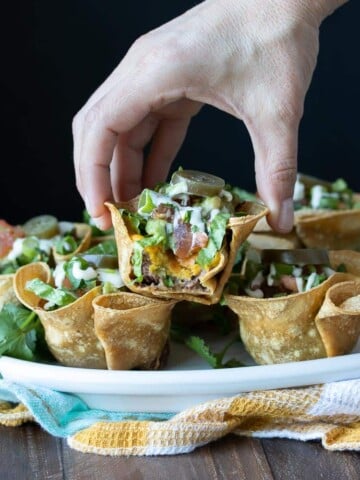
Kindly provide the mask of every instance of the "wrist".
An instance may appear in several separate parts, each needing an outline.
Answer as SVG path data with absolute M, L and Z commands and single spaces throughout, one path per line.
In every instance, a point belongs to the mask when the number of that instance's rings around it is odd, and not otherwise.
M 317 20 L 319 24 L 328 16 L 332 14 L 335 10 L 343 5 L 349 1 L 347 0 L 304 0 L 295 2 L 309 14 L 314 15 Z
M 253 15 L 257 15 L 267 8 L 276 12 L 281 11 L 291 18 L 306 18 L 315 22 L 319 25 L 325 18 L 333 13 L 337 9 L 350 0 L 262 0 L 251 0 L 251 3 L 247 0 L 207 0 L 204 4 L 211 5 L 221 11 L 225 11 L 236 12 L 244 16 L 244 12 L 252 12 Z

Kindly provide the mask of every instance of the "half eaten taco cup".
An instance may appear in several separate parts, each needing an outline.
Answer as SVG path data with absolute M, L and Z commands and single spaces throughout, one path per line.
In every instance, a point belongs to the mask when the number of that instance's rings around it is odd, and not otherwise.
M 161 191 L 144 190 L 140 196 L 127 203 L 118 204 L 106 203 L 111 213 L 119 255 L 119 265 L 125 285 L 133 292 L 152 297 L 159 297 L 213 304 L 219 301 L 224 286 L 230 274 L 239 248 L 251 232 L 259 219 L 269 211 L 263 204 L 252 202 L 240 202 L 234 207 L 228 199 L 233 197 L 230 190 L 210 197 L 180 193 L 178 185 L 168 184 L 166 188 L 176 190 L 176 196 L 166 195 Z

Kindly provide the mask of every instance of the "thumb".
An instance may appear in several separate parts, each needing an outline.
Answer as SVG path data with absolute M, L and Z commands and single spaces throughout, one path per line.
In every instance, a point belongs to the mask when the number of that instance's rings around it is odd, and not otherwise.
M 273 229 L 280 233 L 287 233 L 293 228 L 293 192 L 297 174 L 297 155 L 298 133 L 298 125 L 279 123 L 273 121 L 271 126 L 257 124 L 255 128 L 249 129 L 253 145 L 255 156 L 255 168 L 257 189 L 260 197 L 268 207 L 270 211 L 268 218 L 268 222 Z

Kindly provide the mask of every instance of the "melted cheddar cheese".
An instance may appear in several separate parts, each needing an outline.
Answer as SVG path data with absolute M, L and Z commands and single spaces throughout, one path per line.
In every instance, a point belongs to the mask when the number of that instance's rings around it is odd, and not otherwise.
M 144 250 L 149 256 L 151 264 L 150 267 L 150 272 L 156 273 L 159 269 L 163 270 L 165 269 L 170 276 L 182 279 L 189 279 L 200 274 L 202 270 L 200 265 L 196 264 L 195 261 L 196 255 L 193 256 L 187 259 L 182 259 L 180 264 L 179 259 L 169 250 L 165 252 L 161 246 L 151 246 L 144 249 Z

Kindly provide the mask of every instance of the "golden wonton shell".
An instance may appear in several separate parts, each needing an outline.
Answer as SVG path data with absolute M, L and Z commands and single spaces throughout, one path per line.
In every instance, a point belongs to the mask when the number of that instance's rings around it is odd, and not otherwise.
M 225 296 L 228 306 L 238 315 L 240 328 L 240 335 L 247 350 L 258 364 L 267 364 L 306 360 L 347 353 L 352 349 L 358 338 L 360 325 L 360 310 L 349 313 L 339 306 L 345 299 L 358 294 L 359 285 L 354 279 L 356 275 L 360 275 L 360 253 L 346 251 L 330 252 L 331 265 L 336 268 L 341 262 L 346 265 L 349 273 L 335 273 L 319 286 L 308 291 L 281 297 L 262 299 L 244 296 L 229 295 Z M 346 281 L 347 287 L 343 288 Z
M 170 319 L 171 310 L 176 302 L 147 298 L 131 293 L 119 292 L 106 295 L 101 295 L 101 287 L 95 287 L 70 304 L 52 311 L 44 310 L 45 301 L 26 289 L 26 282 L 37 277 L 50 285 L 52 281 L 51 270 L 46 263 L 40 262 L 23 266 L 16 272 L 14 282 L 16 294 L 20 302 L 37 314 L 44 328 L 46 341 L 50 350 L 59 363 L 66 366 L 88 368 L 128 369 L 135 368 L 159 368 L 169 335 Z
M 252 231 L 258 220 L 267 214 L 268 209 L 260 203 L 244 202 L 240 209 L 247 214 L 241 217 L 233 217 L 229 219 L 227 231 L 231 231 L 230 242 L 224 245 L 220 253 L 217 265 L 208 271 L 200 275 L 199 279 L 201 286 L 190 288 L 184 287 L 180 288 L 166 287 L 161 288 L 155 285 L 149 285 L 145 286 L 134 284 L 133 280 L 131 259 L 133 251 L 133 242 L 118 208 L 126 209 L 133 212 L 137 211 L 138 197 L 128 202 L 115 205 L 110 203 L 106 203 L 111 213 L 119 255 L 119 266 L 125 285 L 133 292 L 152 297 L 172 298 L 178 301 L 185 300 L 208 304 L 213 304 L 219 301 L 225 284 L 229 277 L 235 260 L 238 249 Z
M 0 310 L 1 310 L 4 304 L 7 303 L 19 303 L 15 294 L 15 292 L 13 288 L 13 284 L 14 274 L 3 274 L 5 275 L 0 275 Z
M 286 250 L 301 248 L 301 243 L 298 237 L 294 231 L 287 234 L 281 234 L 274 232 L 266 232 L 262 233 L 258 232 L 250 234 L 247 240 L 252 247 L 260 250 L 267 249 L 288 249 Z
M 253 240 L 255 248 L 259 244 L 259 248 L 299 248 L 300 244 L 309 248 L 323 248 L 331 250 L 343 249 L 344 250 L 360 250 L 360 209 L 334 210 L 316 210 L 309 208 L 294 211 L 294 230 L 289 234 L 281 234 L 274 231 L 267 222 L 266 217 L 260 219 L 254 229 L 252 237 L 248 240 Z M 294 242 L 294 246 L 287 246 L 287 241 Z M 355 200 L 360 200 L 360 194 L 355 194 Z M 253 238 L 258 235 L 259 233 L 260 238 Z
M 101 343 L 95 334 L 92 301 L 102 291 L 99 286 L 94 288 L 69 305 L 50 311 L 44 309 L 45 302 L 33 293 L 26 290 L 26 283 L 32 279 L 38 278 L 47 283 L 51 283 L 52 278 L 50 268 L 46 263 L 38 262 L 21 267 L 16 273 L 14 282 L 16 294 L 20 302 L 35 312 L 39 317 L 45 331 L 45 338 L 50 351 L 59 362 L 65 366 L 95 368 L 106 368 L 105 354 Z
M 321 336 L 328 357 L 345 354 L 349 352 L 354 348 L 360 333 L 360 304 L 358 296 L 360 295 L 360 281 L 354 281 L 344 282 L 331 286 L 326 293 L 325 299 L 315 319 L 316 326 Z M 356 299 L 356 301 L 350 301 Z
M 299 211 L 295 212 L 295 227 L 298 237 L 305 246 L 311 248 L 324 248 L 332 250 L 339 249 L 353 249 L 355 250 L 360 248 L 360 209 L 353 210 L 321 211 Z
M 95 330 L 97 336 L 100 340 L 105 351 L 107 365 L 109 369 L 125 370 L 136 368 L 154 369 L 159 367 L 164 348 L 169 338 L 171 311 L 176 302 L 148 298 L 132 293 L 120 292 L 108 295 L 100 295 L 93 301 Z

